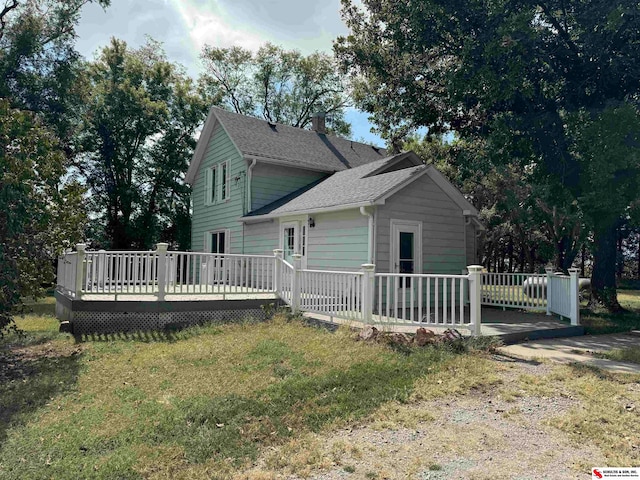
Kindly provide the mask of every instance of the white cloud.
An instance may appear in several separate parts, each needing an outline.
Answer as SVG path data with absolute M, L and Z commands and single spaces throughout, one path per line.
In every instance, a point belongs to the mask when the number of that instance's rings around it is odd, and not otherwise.
M 267 39 L 243 25 L 236 25 L 220 13 L 222 9 L 216 8 L 217 12 L 212 11 L 210 7 L 203 5 L 195 5 L 189 0 L 172 0 L 171 2 L 182 18 L 185 24 L 194 48 L 199 52 L 205 44 L 218 47 L 240 46 L 252 50 L 257 50 Z

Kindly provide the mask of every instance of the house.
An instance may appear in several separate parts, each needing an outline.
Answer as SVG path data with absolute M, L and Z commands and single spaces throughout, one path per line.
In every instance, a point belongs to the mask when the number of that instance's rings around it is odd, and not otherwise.
M 303 268 L 326 270 L 358 270 L 363 263 L 374 263 L 377 271 L 386 272 L 459 274 L 468 265 L 476 263 L 477 235 L 482 228 L 476 210 L 452 184 L 432 166 L 427 166 L 412 152 L 389 155 L 386 150 L 326 134 L 323 115 L 314 116 L 312 130 L 299 129 L 233 113 L 215 107 L 210 110 L 185 179 L 192 186 L 192 250 L 205 252 L 243 254 L 271 254 L 275 248 L 283 248 L 285 259 L 290 261 L 293 253 L 301 253 Z

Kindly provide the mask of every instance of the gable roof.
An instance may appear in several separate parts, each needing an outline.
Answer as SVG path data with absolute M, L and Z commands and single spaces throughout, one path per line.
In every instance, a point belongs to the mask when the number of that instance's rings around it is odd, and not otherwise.
M 314 131 L 278 124 L 274 124 L 264 120 L 234 113 L 213 106 L 209 113 L 186 177 L 187 183 L 193 183 L 214 127 L 219 123 L 230 138 L 238 150 L 244 157 L 301 168 L 327 172 L 335 172 L 358 167 L 385 158 L 387 154 L 385 150 L 332 135 L 318 133 Z
M 249 221 L 260 218 L 273 218 L 291 214 L 353 208 L 381 203 L 387 198 L 425 174 L 431 177 L 461 209 L 471 215 L 477 215 L 477 211 L 452 184 L 447 181 L 433 166 L 424 165 L 414 152 L 404 152 L 355 168 L 335 173 L 311 188 L 306 187 L 291 194 L 286 197 L 247 214 L 242 220 Z M 408 160 L 415 166 L 389 171 L 384 171 L 404 160 Z

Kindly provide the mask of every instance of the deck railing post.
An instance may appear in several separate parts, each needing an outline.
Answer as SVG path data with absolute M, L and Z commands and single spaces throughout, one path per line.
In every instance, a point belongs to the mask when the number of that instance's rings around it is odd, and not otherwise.
M 579 295 L 579 270 L 576 268 L 570 268 L 568 270 L 570 277 L 570 315 L 571 325 L 580 325 Z
M 293 272 L 292 287 L 292 292 L 291 309 L 294 314 L 299 312 L 300 308 L 301 286 L 301 263 L 302 255 L 298 254 L 292 254 L 294 270 Z
M 483 267 L 479 265 L 472 265 L 467 267 L 468 272 L 469 284 L 470 314 L 471 332 L 473 336 L 481 336 L 481 309 L 482 287 L 482 271 Z
M 87 245 L 83 243 L 78 243 L 80 244 L 76 244 L 77 256 L 76 270 L 75 275 L 75 299 L 82 299 L 82 292 L 84 276 L 84 262 L 86 255 L 86 249 Z
M 551 309 L 552 305 L 551 306 L 552 292 L 552 281 L 551 281 L 554 271 L 552 266 L 545 267 L 546 279 L 546 289 L 545 287 L 546 295 L 546 315 L 548 316 L 552 315 Z
M 166 277 L 167 256 L 168 244 L 166 243 L 158 243 L 156 246 L 156 252 L 158 259 L 157 273 L 158 293 L 158 300 L 163 302 L 165 298 L 167 278 Z
M 361 266 L 363 274 L 362 297 L 362 311 L 363 321 L 365 324 L 369 324 L 373 323 L 373 313 L 375 281 L 375 264 L 362 264 Z
M 274 249 L 273 251 L 275 259 L 274 268 L 274 291 L 280 296 L 282 285 L 282 262 L 281 262 L 283 255 L 283 249 Z

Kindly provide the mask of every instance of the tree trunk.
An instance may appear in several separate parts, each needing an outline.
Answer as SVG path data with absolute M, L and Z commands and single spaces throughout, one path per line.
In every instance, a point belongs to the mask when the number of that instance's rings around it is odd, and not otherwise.
M 623 243 L 623 232 L 621 226 L 617 230 L 617 258 L 616 256 L 617 264 L 617 279 L 619 282 L 622 278 L 624 270 L 624 266 Z
M 616 247 L 617 231 L 615 224 L 608 227 L 601 228 L 594 231 L 594 239 L 593 268 L 591 282 L 592 294 L 590 303 L 593 306 L 597 304 L 603 306 L 613 313 L 623 310 L 617 300 L 616 283 L 616 257 L 617 251 Z
M 583 243 L 581 249 L 581 271 L 580 276 L 582 277 L 586 277 L 585 272 L 586 252 L 586 245 L 587 244 Z

